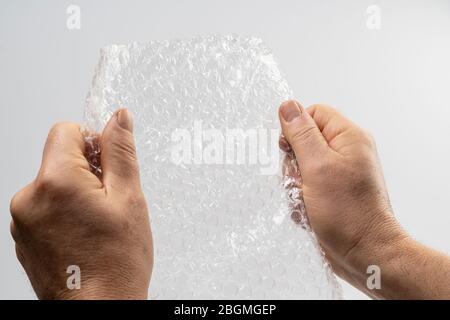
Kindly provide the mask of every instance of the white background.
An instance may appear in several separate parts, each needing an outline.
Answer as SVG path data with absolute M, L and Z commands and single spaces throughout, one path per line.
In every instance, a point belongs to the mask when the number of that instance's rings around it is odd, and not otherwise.
M 376 138 L 394 209 L 399 220 L 416 239 L 445 252 L 450 253 L 450 219 L 449 208 L 450 188 L 450 68 L 450 0 L 394 0 L 376 1 L 356 0 L 264 1 L 260 0 L 148 1 L 80 1 L 36 1 L 0 0 L 0 129 L 2 140 L 0 163 L 0 299 L 35 298 L 24 272 L 15 258 L 14 246 L 9 233 L 9 200 L 15 192 L 33 179 L 39 167 L 42 149 L 48 130 L 54 122 L 64 120 L 81 122 L 85 98 L 99 55 L 99 48 L 107 44 L 158 39 L 189 38 L 195 35 L 226 34 L 253 35 L 261 37 L 273 50 L 281 68 L 299 100 L 306 105 L 319 102 L 334 105 L 349 117 L 373 133 Z M 81 30 L 68 30 L 66 26 L 66 9 L 72 3 L 81 8 Z M 381 8 L 381 30 L 370 30 L 366 27 L 367 7 L 374 4 Z M 365 298 L 362 294 L 346 284 L 344 290 L 346 298 Z

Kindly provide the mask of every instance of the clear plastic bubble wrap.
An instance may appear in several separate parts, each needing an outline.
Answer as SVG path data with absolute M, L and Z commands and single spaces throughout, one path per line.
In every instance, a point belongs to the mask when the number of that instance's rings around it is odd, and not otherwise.
M 281 102 L 292 97 L 292 93 L 277 67 L 272 54 L 259 39 L 234 36 L 210 36 L 185 40 L 157 41 L 108 46 L 101 51 L 101 58 L 87 99 L 86 124 L 90 130 L 101 132 L 114 110 L 126 106 L 135 116 L 135 135 L 143 185 L 149 204 L 155 251 L 155 263 L 149 294 L 150 298 L 167 299 L 278 299 L 335 299 L 341 297 L 341 289 L 329 267 L 307 222 L 295 160 L 292 154 L 282 154 L 278 147 L 279 127 L 277 109 Z M 92 160 L 94 170 L 100 170 L 99 164 Z M 95 159 L 96 145 L 90 159 Z

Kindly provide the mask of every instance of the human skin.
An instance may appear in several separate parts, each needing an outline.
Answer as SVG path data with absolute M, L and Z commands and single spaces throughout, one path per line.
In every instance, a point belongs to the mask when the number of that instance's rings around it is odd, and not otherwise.
M 335 272 L 341 277 L 373 298 L 396 299 L 450 299 L 450 257 L 422 245 L 411 238 L 394 217 L 378 157 L 374 140 L 368 133 L 330 107 L 322 105 L 313 105 L 305 110 L 297 101 L 287 101 L 280 106 L 279 113 L 283 136 L 280 139 L 280 147 L 286 151 L 294 151 L 302 178 L 303 197 L 311 226 Z M 381 289 L 369 289 L 367 285 L 368 274 L 367 269 L 371 264 L 380 267 Z
M 71 123 L 56 124 L 50 131 L 44 150 L 42 164 L 36 179 L 15 195 L 11 202 L 11 232 L 16 244 L 17 256 L 25 270 L 39 299 L 146 299 L 153 263 L 152 239 L 146 202 L 141 189 L 138 166 L 132 131 L 133 127 L 131 114 L 123 108 L 114 114 L 99 138 L 102 148 L 101 158 L 102 176 L 98 177 L 91 172 L 88 162 L 84 156 L 85 148 L 84 140 L 79 125 Z M 70 274 L 66 273 L 67 268 L 72 265 L 79 266 L 81 273 L 81 289 L 68 290 L 66 282 Z
M 50 132 L 44 151 L 42 165 L 36 180 L 16 194 L 11 203 L 11 232 L 16 242 L 17 254 L 39 298 L 46 299 L 146 299 L 153 262 L 153 249 L 146 202 L 141 190 L 138 167 L 132 133 L 131 115 L 124 109 L 114 114 L 100 138 L 102 149 L 101 159 L 103 174 L 101 178 L 93 174 L 84 155 L 85 145 L 78 125 L 70 123 L 57 124 Z M 279 145 L 285 150 L 294 150 L 303 180 L 303 195 L 310 223 L 335 272 L 356 287 L 375 298 L 400 299 L 421 299 L 450 298 L 450 260 L 448 256 L 419 244 L 404 231 L 393 216 L 374 142 L 370 135 L 330 107 L 318 105 L 305 109 L 294 100 L 281 104 L 279 113 L 283 136 Z M 78 265 L 81 270 L 81 290 L 69 290 L 66 285 L 67 275 L 66 270 L 69 265 Z M 368 289 L 366 285 L 368 265 L 378 265 L 381 271 L 381 289 Z

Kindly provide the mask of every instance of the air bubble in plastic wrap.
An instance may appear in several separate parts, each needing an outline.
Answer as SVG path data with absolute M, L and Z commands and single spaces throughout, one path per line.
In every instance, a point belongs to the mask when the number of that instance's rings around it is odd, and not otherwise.
M 295 160 L 292 154 L 282 154 L 278 147 L 279 126 L 277 109 L 281 102 L 292 97 L 291 90 L 279 70 L 269 49 L 258 38 L 230 36 L 195 37 L 190 40 L 157 41 L 108 46 L 101 51 L 101 58 L 87 99 L 86 122 L 88 129 L 100 132 L 116 108 L 127 107 L 135 116 L 135 135 L 143 185 L 149 204 L 155 251 L 155 261 L 149 294 L 150 298 L 219 299 L 333 299 L 341 297 L 341 290 L 307 222 Z

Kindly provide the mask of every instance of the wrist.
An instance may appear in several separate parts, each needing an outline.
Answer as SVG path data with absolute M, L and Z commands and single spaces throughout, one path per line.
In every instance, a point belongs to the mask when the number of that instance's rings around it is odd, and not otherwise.
M 351 250 L 343 257 L 341 267 L 341 276 L 350 283 L 370 296 L 377 298 L 389 298 L 389 295 L 385 292 L 387 288 L 392 285 L 403 265 L 409 261 L 409 257 L 416 251 L 416 242 L 401 227 L 393 217 L 391 219 L 384 219 L 368 226 L 367 230 Z M 381 284 L 381 289 L 370 289 L 368 285 L 368 278 L 375 273 L 375 268 L 379 273 Z
M 136 287 L 128 284 L 126 285 L 112 281 L 108 281 L 105 279 L 89 279 L 89 280 L 82 282 L 79 289 L 65 289 L 55 294 L 52 299 L 59 300 L 146 300 L 148 297 L 148 289 L 144 287 Z

